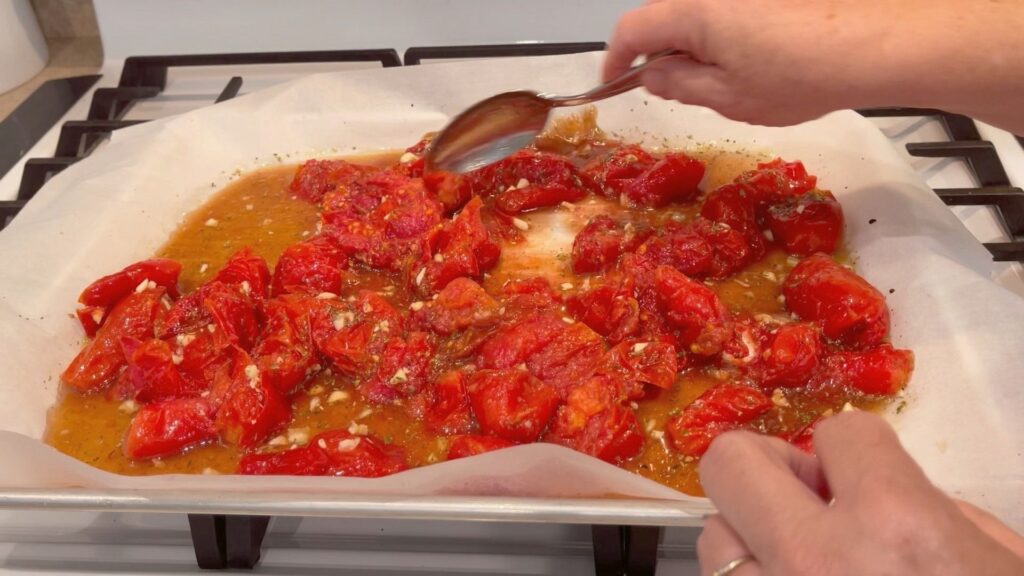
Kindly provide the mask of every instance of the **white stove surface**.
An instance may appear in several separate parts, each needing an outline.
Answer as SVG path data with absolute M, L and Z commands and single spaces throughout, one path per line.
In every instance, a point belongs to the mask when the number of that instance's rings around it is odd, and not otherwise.
M 478 44 L 523 41 L 590 41 L 607 37 L 615 15 L 629 6 L 607 0 L 574 0 L 553 4 L 539 0 L 523 0 L 524 13 L 547 7 L 564 23 L 577 12 L 598 7 L 592 18 L 573 27 L 538 24 L 517 15 L 459 28 L 425 30 L 438 19 L 434 14 L 422 28 L 403 15 L 389 37 L 377 35 L 381 28 L 348 25 L 337 15 L 305 35 L 264 29 L 274 20 L 271 0 L 247 0 L 249 19 L 233 20 L 243 0 L 203 2 L 205 27 L 195 25 L 196 0 L 166 3 L 155 0 L 95 0 L 108 57 L 96 87 L 116 87 L 125 56 L 139 54 L 396 47 L 400 55 L 408 45 Z M 301 575 L 332 574 L 471 574 L 566 575 L 594 573 L 589 526 L 277 518 L 271 522 L 257 573 Z M 41 576 L 83 574 L 180 574 L 197 572 L 186 517 L 175 515 L 0 510 L 0 575 L 29 573 Z M 124 119 L 155 119 L 211 104 L 234 74 L 244 77 L 241 95 L 302 75 L 354 67 L 376 67 L 372 63 L 190 68 L 171 68 L 166 89 L 160 96 L 137 103 Z M 904 150 L 907 142 L 940 141 L 948 139 L 938 121 L 924 118 L 889 118 L 873 120 L 933 188 L 977 186 L 962 161 L 911 157 Z M 659 574 L 696 575 L 695 529 L 668 529 L 660 549 Z M 0 181 L 0 200 L 15 199 L 25 158 L 53 156 L 62 122 L 86 119 L 91 91 Z M 307 15 L 335 11 L 339 4 L 355 9 L 366 22 L 388 12 L 377 7 L 386 3 L 393 12 L 428 11 L 421 0 L 381 3 L 360 0 L 333 4 L 324 0 L 303 0 L 287 6 Z M 994 142 L 1014 186 L 1024 186 L 1024 151 L 1009 133 L 980 124 L 981 137 Z M 954 207 L 954 211 L 981 242 L 1008 240 L 988 207 Z M 1024 297 L 1024 273 L 1017 263 L 993 267 L 993 278 Z M 430 3 L 431 7 L 474 15 L 481 4 L 468 0 Z M 132 24 L 143 19 L 164 24 L 144 30 Z M 346 33 L 330 38 L 326 33 L 334 25 Z

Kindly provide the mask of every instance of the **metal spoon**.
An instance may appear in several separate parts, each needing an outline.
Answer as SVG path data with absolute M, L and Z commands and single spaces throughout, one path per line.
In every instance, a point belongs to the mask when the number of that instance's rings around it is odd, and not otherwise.
M 663 58 L 684 55 L 676 50 L 667 50 L 650 56 L 642 63 L 631 68 L 618 77 L 587 92 L 572 96 L 556 96 L 524 90 L 502 93 L 478 102 L 451 120 L 448 124 L 432 141 L 426 153 L 425 162 L 428 171 L 439 170 L 457 173 L 464 173 L 498 161 L 529 145 L 544 128 L 551 110 L 556 107 L 575 106 L 590 103 L 623 93 L 641 86 L 640 74 L 650 63 Z

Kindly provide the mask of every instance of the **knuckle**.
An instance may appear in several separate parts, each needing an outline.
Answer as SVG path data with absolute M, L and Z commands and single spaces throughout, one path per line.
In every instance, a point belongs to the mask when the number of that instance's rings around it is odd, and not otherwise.
M 718 436 L 711 444 L 706 453 L 702 456 L 699 467 L 702 474 L 707 470 L 714 470 L 720 468 L 727 462 L 739 461 L 743 456 L 751 451 L 756 443 L 756 438 L 754 434 L 744 431 L 731 431 Z

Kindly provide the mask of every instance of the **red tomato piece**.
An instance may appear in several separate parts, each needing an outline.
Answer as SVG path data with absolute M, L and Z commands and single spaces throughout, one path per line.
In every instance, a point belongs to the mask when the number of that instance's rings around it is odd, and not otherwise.
M 700 192 L 698 186 L 704 175 L 705 169 L 703 163 L 682 153 L 671 153 L 666 155 L 625 186 L 623 196 L 628 204 L 634 206 L 657 207 L 673 202 L 684 202 L 694 199 Z
M 447 172 L 434 171 L 423 174 L 424 185 L 442 204 L 446 213 L 452 213 L 464 206 L 474 195 L 471 179 Z
M 275 296 L 281 294 L 298 290 L 308 290 L 319 292 L 340 293 L 342 277 L 347 266 L 347 257 L 327 236 L 319 236 L 313 239 L 289 246 L 281 255 L 274 270 L 272 292 Z
M 264 300 L 269 297 L 270 285 L 270 272 L 266 261 L 260 256 L 253 253 L 250 247 L 244 247 L 232 255 L 223 267 L 217 273 L 212 281 L 241 286 L 243 293 L 259 300 Z
M 318 203 L 323 199 L 324 195 L 341 185 L 349 184 L 365 174 L 377 170 L 373 167 L 352 164 L 343 160 L 309 160 L 300 167 L 289 186 L 289 190 L 299 196 L 314 203 Z
M 909 380 L 914 366 L 914 356 L 912 351 L 895 349 L 890 344 L 884 344 L 870 350 L 853 352 L 839 352 L 825 358 L 823 370 L 816 380 L 819 385 L 826 384 L 851 388 L 866 394 L 877 395 L 893 395 L 903 389 Z
M 832 253 L 837 247 L 842 235 L 843 225 L 843 215 L 841 207 L 829 191 L 813 191 L 773 205 L 767 211 L 767 221 L 775 240 L 781 243 L 788 253 L 805 256 L 819 252 Z
M 802 163 L 798 161 L 786 162 L 779 158 L 767 163 L 759 163 L 756 170 L 744 173 L 736 179 L 736 183 L 742 185 L 750 192 L 760 205 L 774 203 L 790 197 L 799 196 L 815 188 L 816 184 L 816 177 L 808 174 Z
M 818 254 L 802 260 L 790 273 L 783 284 L 783 291 L 788 309 L 803 319 L 817 323 L 822 329 L 826 337 L 845 346 L 857 349 L 869 348 L 881 343 L 889 332 L 889 312 L 882 294 L 862 278 L 824 254 Z
M 437 298 L 426 303 L 416 314 L 430 329 L 439 334 L 448 335 L 472 327 L 483 327 L 491 325 L 497 320 L 499 305 L 478 283 L 466 278 L 456 278 L 450 282 L 437 294 Z
M 558 394 L 554 388 L 523 370 L 504 370 L 481 370 L 471 375 L 467 386 L 473 411 L 482 432 L 516 442 L 522 443 L 536 441 L 553 415 L 559 402 Z
M 453 460 L 472 456 L 517 445 L 513 442 L 502 438 L 491 436 L 469 435 L 460 435 L 452 438 L 449 443 L 447 456 L 446 460 Z
M 671 446 L 683 455 L 692 456 L 700 456 L 705 452 L 714 438 L 726 431 L 739 428 L 771 409 L 772 405 L 770 399 L 758 390 L 746 386 L 731 384 L 722 384 L 707 390 L 677 416 L 671 419 L 667 426 L 667 433 Z
M 701 207 L 701 216 L 709 221 L 727 225 L 732 229 L 744 233 L 760 233 L 757 224 L 757 216 L 756 207 L 758 202 L 753 193 L 745 186 L 733 183 L 724 185 L 710 192 L 705 199 Z
M 761 356 L 761 362 L 758 379 L 763 387 L 772 388 L 777 386 L 788 387 L 798 387 L 806 384 L 815 371 L 824 352 L 824 348 L 819 329 L 815 326 L 804 323 L 794 323 L 781 325 L 772 337 L 770 343 Z
M 374 326 L 369 323 L 362 323 L 342 328 L 320 346 L 320 351 L 331 361 L 334 368 L 339 374 L 354 377 L 366 372 L 371 367 L 371 342 L 374 337 Z
M 125 456 L 132 459 L 146 459 L 172 455 L 180 453 L 186 448 L 215 439 L 217 435 L 213 420 L 213 409 L 208 401 L 198 398 L 179 398 L 143 406 L 131 421 L 122 445 L 122 450 Z
M 462 209 L 452 222 L 437 232 L 430 241 L 433 257 L 428 261 L 415 266 L 409 272 L 411 283 L 421 294 L 432 294 L 442 289 L 450 282 L 458 277 L 478 278 L 497 263 L 501 247 L 491 239 L 481 217 L 482 201 L 478 198 L 473 198 Z
M 406 338 L 394 337 L 385 343 L 379 355 L 380 359 L 373 373 L 366 380 L 359 384 L 359 390 L 369 401 L 380 404 L 391 403 L 417 394 L 429 381 L 430 363 L 434 356 L 434 346 L 425 332 L 412 332 Z
M 515 214 L 545 207 L 557 206 L 563 202 L 575 202 L 584 198 L 588 195 L 589 191 L 583 187 L 554 185 L 534 184 L 519 188 L 512 188 L 498 195 L 495 201 L 495 206 L 506 213 Z
M 445 374 L 425 390 L 425 405 L 423 409 L 423 420 L 427 427 L 440 434 L 463 434 L 471 432 L 475 428 L 468 395 L 466 389 L 466 377 L 461 371 L 450 371 Z
M 153 326 L 164 312 L 161 300 L 165 292 L 165 288 L 159 287 L 129 295 L 115 304 L 106 320 L 97 332 L 95 338 L 80 351 L 61 375 L 61 381 L 81 392 L 89 392 L 99 389 L 113 380 L 126 362 L 120 340 L 125 337 L 141 340 L 150 339 L 153 335 Z
M 562 445 L 611 463 L 616 463 L 636 456 L 642 448 L 644 439 L 634 411 L 615 403 L 608 403 L 601 384 L 591 384 L 600 380 L 593 379 L 586 384 L 574 389 L 567 402 L 560 408 L 551 428 L 545 437 L 545 441 Z
M 638 227 L 629 222 L 622 228 L 608 216 L 600 215 L 590 220 L 575 238 L 572 251 L 572 261 L 573 271 L 577 274 L 602 271 L 614 267 L 622 253 L 634 250 L 650 237 L 654 231 L 645 226 Z
M 612 343 L 618 342 L 638 331 L 640 315 L 639 304 L 627 286 L 606 284 L 588 290 L 575 293 L 566 301 L 566 310 L 577 320 L 584 323 L 596 332 L 607 338 Z
M 254 303 L 245 292 L 245 285 L 234 286 L 218 282 L 211 282 L 203 287 L 202 305 L 213 323 L 206 326 L 207 331 L 212 331 L 215 338 L 224 338 L 227 343 L 239 346 L 246 350 L 250 348 L 258 333 L 259 327 Z
M 534 150 L 524 149 L 503 160 L 474 172 L 469 175 L 473 183 L 474 193 L 485 196 L 504 193 L 510 188 L 516 188 L 526 180 L 525 186 L 534 185 L 546 187 L 556 187 L 566 189 L 583 189 L 583 196 L 594 186 L 590 179 L 583 176 L 569 159 L 558 155 Z
M 650 168 L 657 160 L 639 146 L 631 145 L 625 145 L 616 148 L 606 156 L 597 158 L 589 162 L 583 169 L 583 174 L 591 178 L 599 187 L 603 195 L 610 198 L 618 199 L 625 190 L 627 184 Z
M 88 337 L 93 337 L 109 311 L 118 302 L 138 289 L 143 281 L 149 281 L 164 288 L 170 297 L 178 298 L 177 282 L 181 269 L 181 264 L 172 260 L 157 258 L 134 263 L 116 273 L 98 279 L 83 290 L 79 297 L 80 308 L 76 314 Z
M 290 421 L 291 417 L 291 408 L 280 393 L 271 387 L 257 366 L 246 353 L 238 350 L 221 398 L 214 400 L 221 402 L 215 420 L 216 428 L 225 442 L 249 449 L 262 443 Z
M 371 436 L 354 436 L 343 430 L 334 430 L 317 435 L 304 447 L 275 453 L 246 455 L 239 463 L 238 473 L 248 475 L 325 475 L 372 478 L 385 476 L 408 469 L 408 464 L 404 451 L 399 447 L 387 444 Z
M 162 340 L 152 339 L 143 342 L 133 338 L 124 337 L 122 341 L 123 352 L 127 360 L 127 366 L 122 381 L 127 386 L 120 390 L 120 397 L 134 399 L 144 403 L 195 395 L 203 389 L 202 381 L 187 380 L 176 370 L 175 359 L 180 364 L 182 357 L 173 355 L 171 346 Z
M 217 372 L 231 361 L 230 346 L 221 338 L 217 338 L 205 328 L 194 333 L 179 334 L 168 339 L 175 355 L 180 356 L 181 361 L 177 366 L 178 372 L 200 389 L 207 389 L 213 381 Z
M 678 369 L 677 355 L 674 347 L 663 342 L 646 342 L 632 340 L 619 343 L 608 351 L 607 364 L 616 367 L 619 372 L 636 381 L 643 384 L 649 384 L 662 389 L 670 389 L 674 383 Z
M 705 277 L 713 265 L 713 248 L 706 236 L 692 226 L 684 226 L 674 222 L 668 222 L 658 234 L 649 238 L 637 249 L 634 263 L 651 270 L 658 265 L 667 265 L 691 277 Z
M 299 386 L 320 369 L 308 330 L 304 331 L 293 323 L 283 306 L 272 301 L 267 312 L 267 321 L 252 354 L 260 373 L 269 386 L 286 396 L 291 395 Z
M 559 316 L 548 313 L 541 313 L 529 317 L 516 324 L 499 329 L 489 340 L 482 345 L 478 357 L 478 364 L 485 368 L 505 369 L 519 365 L 546 346 L 564 331 L 566 325 Z
M 527 367 L 531 373 L 556 389 L 561 397 L 566 397 L 571 389 L 587 379 L 595 370 L 603 359 L 606 349 L 603 339 L 598 334 L 582 323 L 567 325 L 563 324 L 563 329 L 549 343 L 530 355 L 526 361 Z
M 710 277 L 720 279 L 725 278 L 739 271 L 763 257 L 766 251 L 765 239 L 756 228 L 745 233 L 722 224 L 713 223 L 701 218 L 694 222 L 694 230 L 705 239 L 711 250 L 711 258 L 706 275 Z
M 658 300 L 668 322 L 677 330 L 680 343 L 688 347 L 689 352 L 703 356 L 710 356 L 720 352 L 731 331 L 730 318 L 727 310 L 715 293 L 702 283 L 694 281 L 670 267 L 661 266 L 656 269 L 655 277 Z
M 501 289 L 501 306 L 505 311 L 501 315 L 504 322 L 515 323 L 543 311 L 549 311 L 561 306 L 561 297 L 552 288 L 548 280 L 541 278 L 529 278 L 506 281 Z

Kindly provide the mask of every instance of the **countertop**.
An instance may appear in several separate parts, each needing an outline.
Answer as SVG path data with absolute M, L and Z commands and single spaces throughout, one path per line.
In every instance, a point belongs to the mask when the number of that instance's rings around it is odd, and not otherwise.
M 7 117 L 17 106 L 33 93 L 39 85 L 49 80 L 96 73 L 100 69 L 103 59 L 103 53 L 100 37 L 75 37 L 73 38 L 54 38 L 48 39 L 50 59 L 46 67 L 35 76 L 19 86 L 0 95 L 0 120 Z

